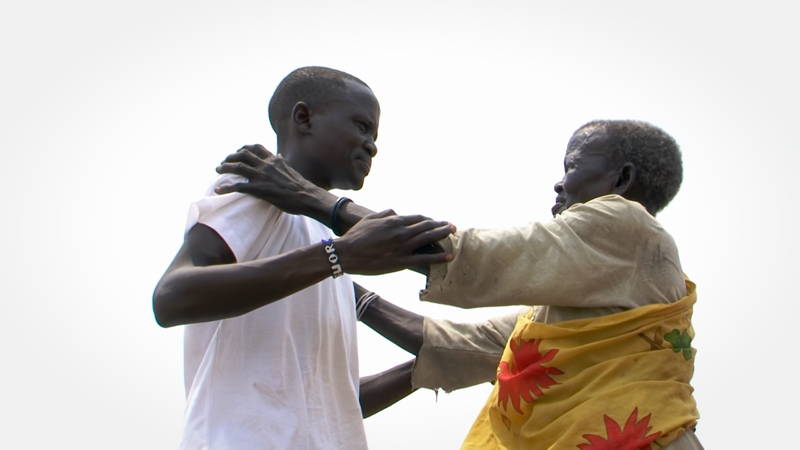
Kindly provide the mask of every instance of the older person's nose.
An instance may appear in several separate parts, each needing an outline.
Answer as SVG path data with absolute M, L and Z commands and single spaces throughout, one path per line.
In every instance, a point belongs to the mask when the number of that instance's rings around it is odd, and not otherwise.
M 561 180 L 554 185 L 554 189 L 557 194 L 560 194 L 562 191 L 563 193 L 563 180 Z

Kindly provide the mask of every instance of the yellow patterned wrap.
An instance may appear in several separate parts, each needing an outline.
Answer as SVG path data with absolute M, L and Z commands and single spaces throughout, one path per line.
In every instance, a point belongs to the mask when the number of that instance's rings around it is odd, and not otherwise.
M 694 333 L 691 325 L 692 307 L 696 300 L 695 284 L 687 280 L 687 296 L 672 304 L 653 304 L 606 316 L 549 324 L 532 322 L 530 315 L 520 317 L 502 356 L 494 389 L 462 445 L 462 449 L 538 449 L 625 450 L 661 448 L 695 425 L 699 416 L 693 397 L 690 382 L 693 373 L 695 350 L 690 346 Z

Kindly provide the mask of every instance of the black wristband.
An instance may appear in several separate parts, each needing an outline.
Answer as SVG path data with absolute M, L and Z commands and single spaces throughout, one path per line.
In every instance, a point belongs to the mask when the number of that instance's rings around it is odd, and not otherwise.
M 346 197 L 340 197 L 335 204 L 332 210 L 330 224 L 331 229 L 337 236 L 341 236 L 343 234 L 339 227 L 339 223 L 338 219 L 339 211 L 344 204 L 348 202 L 352 202 L 352 200 Z

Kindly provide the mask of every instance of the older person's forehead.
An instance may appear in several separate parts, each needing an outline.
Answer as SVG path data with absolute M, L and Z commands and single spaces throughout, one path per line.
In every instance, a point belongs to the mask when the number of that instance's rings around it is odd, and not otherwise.
M 607 137 L 607 134 L 603 127 L 596 126 L 588 126 L 577 131 L 572 135 L 568 144 L 568 148 L 572 149 L 601 141 L 605 141 Z
M 575 136 L 571 139 L 566 152 L 567 155 L 584 156 L 596 155 L 601 156 L 607 156 L 609 153 L 608 139 L 605 133 L 599 132 Z
M 565 166 L 572 164 L 578 164 L 583 165 L 587 164 L 604 166 L 610 163 L 612 154 L 609 150 L 606 140 L 600 135 L 583 140 L 574 146 L 567 149 L 564 161 Z

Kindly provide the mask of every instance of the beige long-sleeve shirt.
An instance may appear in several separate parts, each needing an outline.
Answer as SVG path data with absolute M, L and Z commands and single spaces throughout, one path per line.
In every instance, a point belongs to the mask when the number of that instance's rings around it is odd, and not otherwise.
M 450 263 L 432 266 L 426 290 L 421 292 L 421 299 L 464 308 L 513 305 L 536 306 L 535 321 L 547 323 L 605 315 L 653 303 L 671 303 L 686 295 L 686 288 L 676 245 L 671 237 L 641 204 L 610 194 L 583 204 L 574 205 L 551 221 L 534 223 L 520 227 L 492 230 L 467 229 L 441 242 L 455 257 Z M 423 328 L 423 342 L 412 377 L 414 387 L 441 388 L 447 391 L 494 380 L 497 366 L 518 314 L 510 314 L 476 324 L 464 324 L 426 319 Z M 701 448 L 693 433 L 688 433 L 668 447 L 672 450 Z

